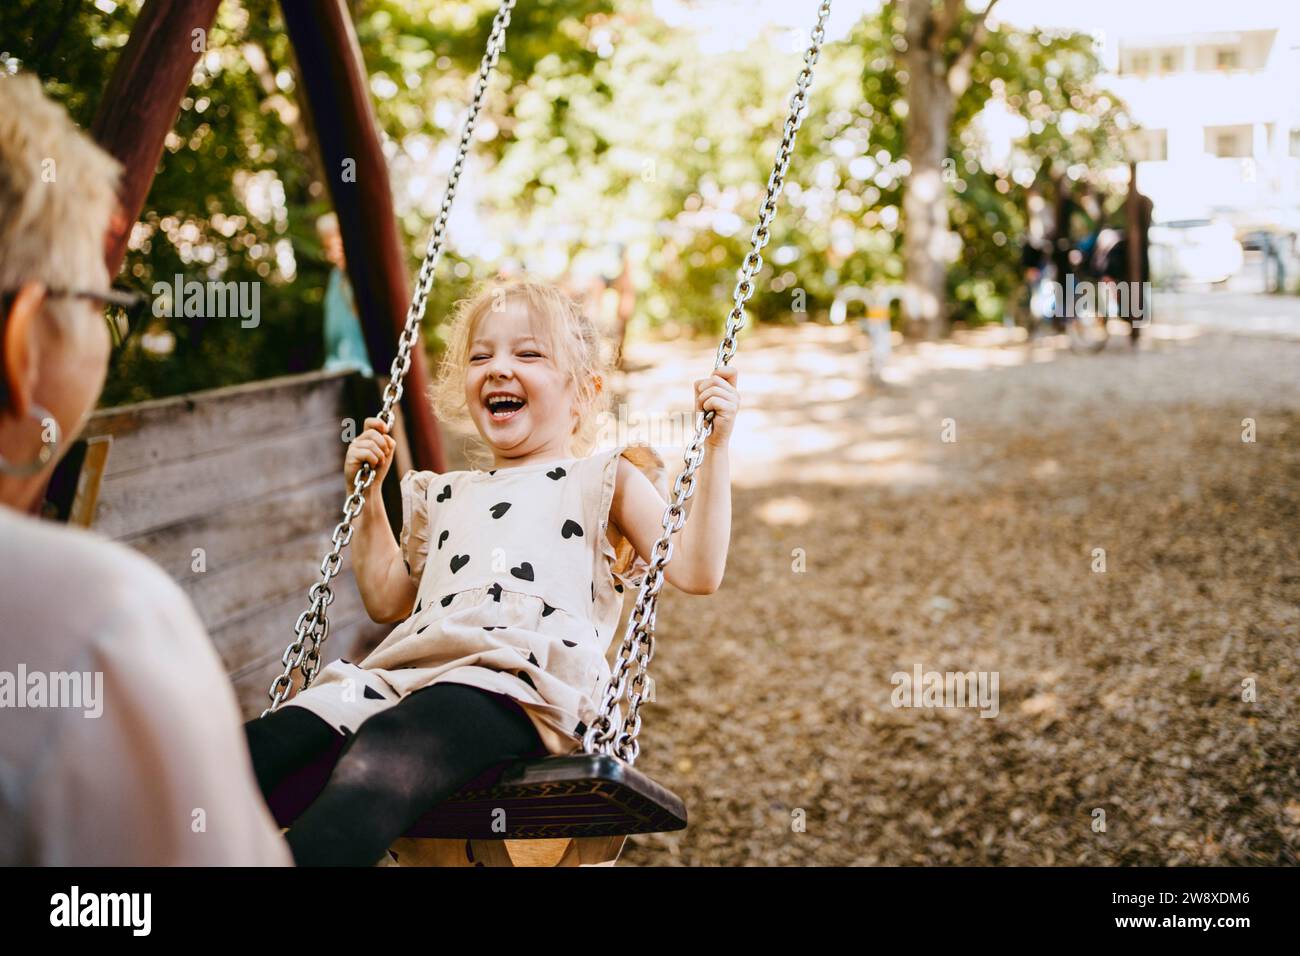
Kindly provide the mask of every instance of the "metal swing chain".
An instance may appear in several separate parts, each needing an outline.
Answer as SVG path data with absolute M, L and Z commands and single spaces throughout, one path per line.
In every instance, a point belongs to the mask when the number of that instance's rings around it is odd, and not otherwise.
M 441 255 L 444 232 L 490 76 L 504 47 L 505 36 L 516 0 L 502 0 L 494 19 L 442 204 L 428 241 L 388 382 L 384 391 L 382 408 L 378 414 L 391 434 L 393 409 L 403 394 L 403 380 L 410 366 L 410 353 L 417 341 L 437 263 Z M 281 659 L 285 669 L 272 683 L 269 693 L 272 705 L 261 713 L 264 717 L 276 710 L 290 694 L 293 670 L 300 669 L 303 676 L 303 690 L 310 686 L 320 665 L 320 650 L 329 633 L 328 608 L 335 598 L 329 582 L 338 572 L 342 564 L 341 551 L 349 544 L 353 534 L 352 522 L 361 512 L 367 491 L 376 476 L 368 462 L 354 475 L 353 490 L 343 504 L 344 519 L 335 527 L 332 537 L 333 547 L 321 563 L 322 578 L 309 589 L 310 607 L 296 619 L 295 639 L 286 649 Z
M 664 581 L 663 570 L 672 557 L 671 535 L 684 527 L 684 504 L 694 493 L 695 473 L 704 457 L 703 441 L 712 433 L 713 409 L 702 414 L 695 436 L 684 452 L 685 467 L 674 483 L 674 501 L 667 507 L 662 520 L 663 534 L 656 543 L 624 635 L 597 717 L 583 735 L 585 753 L 614 753 L 631 766 L 641 751 L 637 737 L 641 728 L 640 707 L 646 697 L 648 665 L 653 656 L 657 597 Z M 752 239 L 752 246 L 738 274 L 739 280 L 733 294 L 734 305 L 727 319 L 726 333 L 719 347 L 713 371 L 729 363 L 736 352 L 736 335 L 744 325 L 744 306 L 754 291 L 753 280 L 763 263 L 760 252 L 770 239 L 769 230 L 807 102 L 807 96 L 824 37 L 832 0 L 821 0 L 818 16 L 791 101 L 783 136 Z M 613 725 L 615 703 L 628 693 L 628 712 L 616 740 Z M 627 676 L 634 657 L 637 667 L 629 686 Z

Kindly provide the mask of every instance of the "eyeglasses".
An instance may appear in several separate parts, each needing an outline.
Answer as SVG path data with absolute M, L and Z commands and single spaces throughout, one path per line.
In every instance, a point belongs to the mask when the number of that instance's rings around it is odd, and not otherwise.
M 133 330 L 138 326 L 138 319 L 148 302 L 148 297 L 138 291 L 117 287 L 106 290 L 46 289 L 45 299 L 78 298 L 103 303 L 106 307 L 105 317 L 112 339 L 112 351 L 110 357 L 110 365 L 115 363 Z M 10 301 L 17 295 L 15 291 L 0 292 L 0 301 L 7 310 Z

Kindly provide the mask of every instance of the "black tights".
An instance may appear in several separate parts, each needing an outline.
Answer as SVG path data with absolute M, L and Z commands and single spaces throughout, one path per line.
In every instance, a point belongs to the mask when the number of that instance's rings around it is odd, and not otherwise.
M 528 716 L 514 704 L 473 686 L 444 682 L 417 690 L 393 706 L 366 719 L 346 742 L 322 792 L 288 829 L 286 836 L 297 866 L 373 865 L 382 858 L 387 848 L 425 813 L 489 767 L 512 758 L 541 755 L 547 752 Z M 305 767 L 338 740 L 339 733 L 320 717 L 302 707 L 288 706 L 244 724 L 257 780 L 264 795 L 269 795 L 287 775 Z

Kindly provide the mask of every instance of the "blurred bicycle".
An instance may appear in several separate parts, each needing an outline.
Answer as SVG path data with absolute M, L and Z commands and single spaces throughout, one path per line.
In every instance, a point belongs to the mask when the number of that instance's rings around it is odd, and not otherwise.
M 1081 297 L 1074 297 L 1073 281 L 1064 288 L 1056 279 L 1055 267 L 1049 260 L 1026 271 L 1028 306 L 1028 343 L 1031 347 L 1048 336 L 1066 335 L 1070 350 L 1083 354 L 1094 354 L 1104 350 L 1109 339 L 1107 321 L 1116 310 L 1116 296 L 1099 294 Z M 1096 282 L 1095 290 L 1102 293 L 1102 282 Z

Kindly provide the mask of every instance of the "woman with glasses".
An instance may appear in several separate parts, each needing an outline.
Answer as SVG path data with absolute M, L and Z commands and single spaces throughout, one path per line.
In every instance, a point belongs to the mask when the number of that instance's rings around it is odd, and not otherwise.
M 162 569 L 137 552 L 93 533 L 33 518 L 51 471 L 92 413 L 106 377 L 111 350 L 127 333 L 121 319 L 142 300 L 110 289 L 103 251 L 120 166 L 74 126 L 61 108 L 46 99 L 34 77 L 0 77 L 0 728 L 0 865 L 292 865 L 292 860 L 256 786 L 235 694 L 191 602 Z

